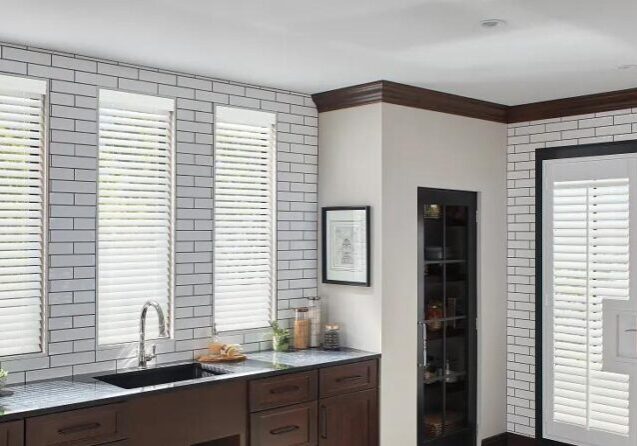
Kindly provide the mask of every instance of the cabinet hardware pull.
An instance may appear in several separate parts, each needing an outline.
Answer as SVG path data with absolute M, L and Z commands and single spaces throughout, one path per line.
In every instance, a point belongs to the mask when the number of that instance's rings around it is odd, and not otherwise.
M 363 378 L 363 376 L 361 375 L 351 375 L 353 376 L 340 377 L 335 380 L 338 382 L 340 382 L 351 381 Z
M 299 426 L 295 425 L 289 425 L 284 427 L 273 429 L 269 433 L 273 435 L 278 435 L 286 433 L 292 432 L 299 429 Z
M 322 439 L 327 439 L 327 416 L 326 407 L 322 405 L 320 408 L 320 417 L 321 431 L 320 435 Z
M 101 427 L 101 423 L 97 422 L 93 422 L 95 423 L 90 423 L 79 425 L 58 429 L 58 434 L 65 435 L 77 433 L 85 431 L 97 429 L 97 428 Z
M 270 392 L 272 394 L 277 394 L 290 392 L 299 390 L 301 388 L 297 385 L 285 385 L 287 386 L 282 386 L 271 389 Z
M 626 329 L 625 331 L 626 333 L 630 333 L 637 332 L 637 329 Z

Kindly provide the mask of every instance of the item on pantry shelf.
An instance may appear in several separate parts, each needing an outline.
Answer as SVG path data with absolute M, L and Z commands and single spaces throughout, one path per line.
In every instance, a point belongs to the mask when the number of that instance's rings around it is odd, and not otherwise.
M 8 377 L 9 372 L 5 370 L 0 368 L 0 390 L 1 390 L 5 387 Z
M 319 347 L 321 342 L 321 304 L 320 297 L 316 296 L 318 297 L 310 298 L 309 307 L 310 333 L 310 347 Z
M 436 204 L 427 204 L 429 205 L 425 205 L 424 216 L 428 219 L 439 219 L 441 215 L 441 209 L 440 205 Z
M 463 426 L 464 416 L 461 412 L 447 411 L 445 418 L 445 423 L 443 427 L 443 419 L 442 414 L 435 414 L 425 415 L 425 429 L 427 437 L 437 437 L 442 435 L 444 431 L 451 431 Z
M 443 309 L 442 302 L 438 300 L 435 300 L 427 305 L 426 318 L 428 320 L 426 323 L 429 330 L 433 332 L 441 330 L 443 325 L 442 321 L 438 320 L 444 318 L 444 313 Z
M 323 337 L 323 350 L 340 350 L 340 329 L 339 325 L 335 324 L 326 324 Z
M 290 335 L 289 330 L 280 327 L 278 321 L 271 321 L 270 325 L 273 331 L 273 336 L 272 340 L 273 350 L 279 352 L 288 352 L 290 345 Z
M 218 342 L 209 343 L 208 354 L 200 355 L 195 359 L 199 362 L 209 363 L 224 362 L 236 362 L 245 360 L 247 356 L 243 354 L 241 346 L 236 344 L 226 344 Z
M 296 308 L 295 314 L 294 329 L 294 348 L 297 350 L 301 350 L 309 348 L 310 336 L 310 321 L 308 317 L 309 309 L 306 307 Z

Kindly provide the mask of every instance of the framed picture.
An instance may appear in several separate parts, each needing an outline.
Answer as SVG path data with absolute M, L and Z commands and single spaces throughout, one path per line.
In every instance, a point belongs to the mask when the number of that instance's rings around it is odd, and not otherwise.
M 359 286 L 370 286 L 370 206 L 342 207 L 328 207 L 322 208 L 322 279 L 323 283 L 328 283 Z

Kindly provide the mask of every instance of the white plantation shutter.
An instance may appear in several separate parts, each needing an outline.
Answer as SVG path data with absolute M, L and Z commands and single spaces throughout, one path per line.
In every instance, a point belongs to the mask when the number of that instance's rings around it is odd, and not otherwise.
M 214 229 L 214 313 L 216 330 L 223 331 L 266 327 L 273 316 L 275 291 L 276 209 L 275 115 L 268 113 L 222 107 L 218 107 L 215 119 Z
M 550 382 L 543 383 L 550 393 L 549 404 L 545 404 L 545 424 L 548 438 L 580 444 L 629 444 L 636 428 L 631 426 L 631 389 L 629 376 L 602 370 L 603 347 L 602 302 L 606 299 L 628 300 L 630 296 L 630 181 L 627 169 L 628 163 L 620 161 L 600 161 L 595 164 L 574 161 L 573 164 L 563 163 L 552 166 L 547 175 L 549 183 L 545 183 L 545 199 L 552 205 L 548 208 L 551 227 L 545 227 L 545 262 L 545 282 L 551 285 L 545 295 L 545 325 L 544 337 L 553 341 L 544 344 L 545 356 L 544 367 L 549 369 Z
M 162 98 L 120 92 L 100 91 L 99 112 L 98 213 L 98 340 L 100 344 L 114 344 L 135 341 L 139 335 L 139 319 L 142 307 L 148 299 L 159 303 L 170 322 L 173 281 L 173 210 L 174 166 L 173 129 L 174 101 Z M 148 337 L 159 336 L 156 313 L 149 311 Z
M 0 75 L 0 357 L 21 354 L 42 352 L 43 348 L 43 319 L 45 228 L 45 169 L 46 163 L 44 130 L 45 116 L 44 110 L 46 82 Z

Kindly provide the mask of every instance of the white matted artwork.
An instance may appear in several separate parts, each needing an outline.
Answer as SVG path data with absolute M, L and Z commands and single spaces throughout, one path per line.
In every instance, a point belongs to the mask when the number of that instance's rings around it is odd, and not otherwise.
M 322 250 L 323 282 L 347 285 L 370 286 L 369 264 L 370 260 L 370 225 L 369 218 L 370 206 L 360 206 L 358 207 L 328 207 L 322 209 Z

